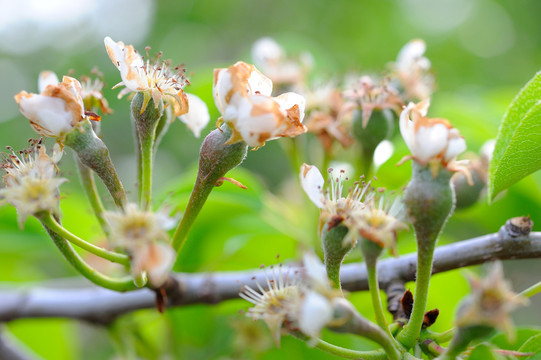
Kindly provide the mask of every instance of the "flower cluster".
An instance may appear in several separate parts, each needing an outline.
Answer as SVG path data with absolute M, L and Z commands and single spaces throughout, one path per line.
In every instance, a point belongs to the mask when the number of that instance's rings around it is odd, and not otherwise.
M 213 89 L 215 103 L 222 116 L 217 125 L 223 122 L 227 123 L 234 131 L 229 143 L 244 141 L 250 146 L 259 147 L 264 145 L 266 141 L 281 137 L 292 137 L 304 133 L 306 129 L 302 123 L 304 116 L 305 99 L 296 93 L 288 92 L 276 97 L 271 97 L 272 87 L 272 81 L 261 73 L 252 65 L 242 62 L 238 62 L 229 68 L 215 69 Z
M 49 211 L 57 215 L 60 213 L 59 206 L 60 196 L 59 187 L 66 179 L 58 177 L 58 170 L 56 165 L 60 159 L 62 154 L 57 144 L 52 156 L 47 155 L 45 147 L 41 140 L 30 140 L 30 145 L 28 149 L 15 153 L 12 148 L 7 148 L 12 152 L 9 154 L 5 154 L 2 167 L 6 172 L 3 178 L 6 187 L 0 190 L 0 197 L 3 202 L 7 202 L 11 204 L 17 209 L 18 215 L 18 220 L 21 227 L 28 216 L 37 214 L 43 211 Z

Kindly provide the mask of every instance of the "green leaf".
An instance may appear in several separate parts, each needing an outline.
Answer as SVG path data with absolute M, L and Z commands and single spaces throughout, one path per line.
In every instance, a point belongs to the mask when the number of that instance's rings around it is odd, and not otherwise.
M 486 344 L 481 344 L 477 346 L 476 346 L 467 358 L 469 360 L 499 360 L 503 358 L 499 355 L 495 354 L 490 346 Z
M 493 200 L 496 195 L 523 178 L 541 168 L 541 72 L 538 72 L 517 95 L 510 105 L 504 117 L 499 130 L 489 172 L 489 199 Z
M 526 359 L 532 360 L 537 359 L 535 360 L 541 359 L 541 334 L 537 334 L 529 339 L 520 347 L 518 351 L 524 353 L 533 353 L 534 355 Z

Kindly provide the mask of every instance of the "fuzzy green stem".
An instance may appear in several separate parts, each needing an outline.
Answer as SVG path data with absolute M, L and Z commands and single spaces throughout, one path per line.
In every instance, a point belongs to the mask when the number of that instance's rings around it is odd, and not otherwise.
M 527 297 L 531 297 L 541 292 L 541 282 L 539 282 L 535 284 L 526 289 L 519 294 L 518 295 L 518 296 Z
M 131 111 L 132 119 L 135 131 L 138 168 L 139 192 L 139 202 L 141 208 L 147 210 L 151 208 L 152 194 L 152 175 L 154 151 L 154 143 L 156 135 L 156 130 L 164 111 L 163 112 L 164 105 L 162 100 L 157 105 L 148 92 L 137 92 L 132 100 L 131 107 Z
M 154 147 L 154 143 L 153 134 L 141 140 L 141 179 L 140 204 L 141 208 L 147 210 L 151 208 L 152 194 L 152 175 L 153 165 Z
M 451 172 L 444 168 L 439 168 L 435 174 L 432 168 L 413 162 L 412 167 L 413 171 L 412 178 L 405 192 L 404 201 L 411 221 L 414 227 L 417 243 L 417 262 L 416 285 L 413 308 L 410 318 L 403 331 L 398 334 L 397 338 L 408 350 L 415 344 L 420 334 L 426 309 L 432 267 L 433 255 L 439 235 L 447 219 L 454 209 L 455 197 L 453 188 L 450 184 Z
M 349 231 L 347 227 L 343 225 L 337 225 L 328 230 L 329 224 L 326 224 L 323 229 L 321 234 L 322 244 L 324 252 L 324 261 L 328 277 L 331 281 L 334 288 L 341 289 L 340 270 L 343 259 L 352 248 L 351 244 L 343 244 L 343 240 Z
M 383 351 L 379 350 L 371 351 L 357 351 L 344 348 L 331 344 L 320 339 L 316 339 L 310 338 L 301 333 L 295 332 L 290 334 L 303 341 L 308 342 L 315 347 L 327 353 L 348 359 L 354 359 L 377 360 L 383 360 L 388 359 L 386 355 Z
M 243 142 L 239 142 L 230 144 L 228 142 L 232 135 L 232 131 L 227 124 L 223 124 L 220 128 L 213 131 L 207 136 L 203 142 L 200 152 L 198 175 L 183 217 L 175 232 L 172 240 L 173 248 L 179 253 L 183 247 L 189 232 L 194 222 L 204 205 L 208 197 L 221 177 L 225 177 L 226 173 L 238 165 L 244 160 L 247 150 L 247 144 Z
M 108 149 L 101 139 L 97 137 L 93 130 L 89 120 L 85 120 L 80 127 L 74 129 L 65 135 L 63 143 L 73 149 L 77 154 L 79 159 L 83 164 L 91 169 L 99 176 L 110 193 L 116 205 L 123 208 L 127 201 L 126 193 L 110 157 Z
M 388 324 L 385 318 L 380 293 L 379 285 L 377 277 L 377 265 L 376 261 L 365 261 L 366 265 L 367 273 L 368 277 L 369 289 L 371 296 L 377 324 L 386 332 L 388 336 L 392 338 L 392 335 L 389 329 Z
M 425 249 L 427 250 L 418 253 L 417 269 L 416 283 L 413 308 L 412 313 L 408 322 L 405 326 L 403 331 L 398 335 L 398 339 L 404 346 L 409 347 L 413 346 L 420 332 L 424 318 L 428 297 L 429 286 L 431 275 L 434 246 Z M 435 241 L 431 243 L 435 245 Z
M 78 237 L 70 232 L 57 222 L 50 212 L 45 212 L 38 216 L 43 225 L 63 238 L 75 245 L 95 255 L 110 261 L 124 265 L 129 266 L 129 258 L 127 255 L 109 251 L 105 249 L 92 244 Z
M 120 292 L 124 292 L 134 290 L 136 289 L 132 279 L 128 277 L 120 279 L 115 279 L 102 274 L 90 266 L 78 255 L 70 244 L 70 243 L 48 228 L 46 224 L 43 224 L 49 235 L 57 247 L 69 263 L 83 276 L 95 284 L 104 288 Z
M 105 210 L 98 192 L 92 170 L 82 163 L 77 156 L 75 156 L 76 164 L 77 162 L 78 171 L 81 183 L 88 199 L 95 216 L 99 223 L 103 231 L 108 238 L 110 231 L 109 224 L 105 218 L 104 213 Z

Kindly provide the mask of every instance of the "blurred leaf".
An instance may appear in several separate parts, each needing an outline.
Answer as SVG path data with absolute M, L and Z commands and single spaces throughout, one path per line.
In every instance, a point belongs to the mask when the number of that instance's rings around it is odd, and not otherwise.
M 519 352 L 528 353 L 534 353 L 535 355 L 526 358 L 531 360 L 536 359 L 541 359 L 541 334 L 537 334 L 529 339 L 519 348 Z
M 510 105 L 504 117 L 500 127 L 492 160 L 490 165 L 489 184 L 489 200 L 493 199 L 499 193 L 526 176 L 541 168 L 541 158 L 539 154 L 541 147 L 541 73 L 538 73 L 518 94 Z
M 496 360 L 503 359 L 503 357 L 494 353 L 489 345 L 485 344 L 481 344 L 477 346 L 476 346 L 467 358 L 469 360 Z
M 500 349 L 513 350 L 517 350 L 527 341 L 532 337 L 541 333 L 541 329 L 536 327 L 523 327 L 518 329 L 517 330 L 516 339 L 513 343 L 509 342 L 505 334 L 499 333 L 493 336 L 490 340 L 491 343 L 495 345 Z

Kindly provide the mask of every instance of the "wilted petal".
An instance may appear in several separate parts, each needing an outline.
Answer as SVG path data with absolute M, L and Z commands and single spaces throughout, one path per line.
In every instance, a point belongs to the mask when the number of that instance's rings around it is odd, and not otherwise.
M 318 208 L 322 209 L 324 206 L 322 201 L 323 195 L 323 191 L 324 179 L 319 170 L 316 166 L 304 164 L 301 167 L 300 177 L 301 179 L 301 185 L 306 193 L 310 199 Z
M 66 109 L 66 102 L 62 99 L 53 97 L 34 94 L 29 94 L 24 91 L 16 95 L 15 98 L 23 115 L 30 120 L 31 127 L 41 135 L 51 137 L 57 137 L 69 131 L 73 128 L 72 123 L 73 118 L 71 112 Z
M 38 89 L 40 93 L 42 93 L 48 85 L 56 85 L 60 82 L 57 76 L 54 72 L 50 71 L 42 71 L 39 76 L 38 81 Z
M 142 91 L 148 89 L 148 84 L 146 84 L 138 71 L 144 67 L 144 63 L 141 57 L 133 47 L 132 45 L 125 45 L 122 41 L 116 42 L 109 37 L 105 37 L 104 41 L 108 55 L 115 66 L 119 69 L 123 83 L 126 87 L 133 91 Z
M 208 108 L 205 102 L 197 96 L 192 94 L 186 93 L 188 99 L 189 105 L 189 109 L 188 113 L 180 116 L 179 118 L 182 122 L 186 124 L 189 129 L 193 132 L 196 137 L 199 137 L 202 129 L 204 129 L 210 120 L 210 116 Z
M 291 113 L 295 107 L 298 114 L 295 120 L 298 120 L 298 122 L 302 122 L 304 118 L 305 107 L 306 101 L 304 97 L 296 93 L 292 92 L 288 92 L 280 95 L 274 99 L 279 103 L 281 108 Z

